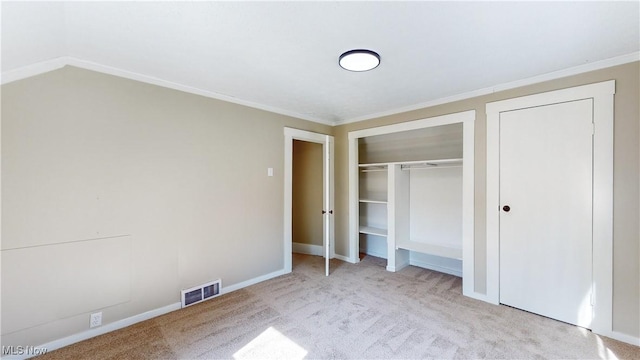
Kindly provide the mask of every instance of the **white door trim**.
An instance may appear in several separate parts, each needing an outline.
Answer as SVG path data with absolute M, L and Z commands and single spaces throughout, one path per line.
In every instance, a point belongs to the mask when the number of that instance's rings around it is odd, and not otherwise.
M 595 127 L 593 149 L 593 254 L 594 308 L 592 326 L 592 332 L 609 336 L 612 332 L 612 320 L 613 202 L 613 129 L 615 80 L 587 85 L 495 102 L 486 104 L 487 122 L 487 201 L 486 205 L 487 259 L 487 301 L 499 304 L 499 165 L 499 125 L 500 113 L 519 109 L 585 99 L 593 99 L 593 114 Z
M 334 231 L 334 154 L 334 137 L 325 134 L 325 143 L 323 144 L 324 164 L 324 203 L 324 207 L 325 213 L 323 218 L 324 234 L 323 238 L 325 262 L 325 275 L 329 277 L 330 269 L 330 259 L 335 257 Z
M 285 149 L 284 158 L 284 250 L 284 272 L 289 274 L 292 270 L 292 198 L 293 176 L 293 140 L 298 140 L 318 143 L 323 146 L 323 206 L 333 206 L 334 202 L 334 165 L 333 156 L 329 155 L 334 153 L 334 140 L 333 136 L 308 131 L 285 127 L 284 132 Z M 331 258 L 335 257 L 334 215 L 327 212 L 334 209 L 323 209 L 327 211 L 323 220 L 323 232 L 328 232 L 328 234 L 323 234 L 323 254 L 329 253 Z M 329 239 L 328 250 L 326 240 L 327 236 Z

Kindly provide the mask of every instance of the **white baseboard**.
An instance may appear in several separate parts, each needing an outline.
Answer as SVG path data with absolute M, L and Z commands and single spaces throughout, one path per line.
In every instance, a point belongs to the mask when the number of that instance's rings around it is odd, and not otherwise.
M 181 309 L 181 303 L 177 302 L 166 306 L 139 314 L 98 327 L 91 329 L 60 339 L 56 340 L 34 347 L 40 349 L 47 349 L 48 352 L 68 346 L 78 342 L 111 332 L 147 320 L 166 314 L 173 311 Z M 226 287 L 221 287 L 221 294 L 225 294 L 286 274 L 286 271 L 283 269 Z M 36 355 L 28 355 L 14 355 L 1 358 L 4 359 L 27 359 Z
M 640 337 L 636 337 L 619 332 L 615 331 L 608 331 L 610 332 L 601 333 L 597 334 L 600 335 L 605 336 L 615 340 L 621 341 L 630 344 L 637 346 L 640 346 Z
M 34 348 L 46 349 L 48 352 L 62 348 L 73 344 L 82 341 L 120 329 L 124 328 L 131 325 L 163 315 L 181 308 L 181 303 L 177 302 L 166 306 L 142 313 L 95 328 L 91 329 L 66 337 L 43 344 Z M 17 355 L 6 357 L 2 357 L 2 359 L 26 359 L 36 355 Z
M 474 292 L 468 293 L 463 293 L 464 296 L 468 297 L 481 301 L 489 303 L 495 305 L 500 305 L 498 304 L 493 302 L 488 298 L 486 294 L 484 294 L 473 291 Z
M 409 265 L 417 266 L 423 268 L 440 272 L 452 275 L 459 277 L 462 277 L 462 271 L 461 269 L 457 269 L 446 267 L 441 266 L 425 262 L 417 260 L 411 260 Z
M 222 286 L 221 290 L 221 294 L 225 294 L 259 283 L 288 273 L 283 269 L 254 278 L 235 284 L 226 287 Z
M 412 265 L 408 262 L 400 264 L 394 267 L 386 265 L 386 270 L 392 272 L 396 272 L 401 270 L 405 268 L 410 265 Z
M 387 271 L 395 272 L 400 270 L 408 265 L 417 266 L 423 268 L 440 272 L 452 275 L 459 277 L 462 277 L 462 269 L 443 266 L 427 262 L 414 259 L 410 259 L 409 263 L 402 265 L 397 266 L 393 268 L 387 266 Z M 368 255 L 385 259 L 387 258 L 386 253 L 379 252 L 372 249 L 366 249 L 365 252 Z
M 356 260 L 355 260 L 349 257 L 343 255 L 335 254 L 334 257 L 335 258 L 342 261 L 354 264 L 359 262 L 359 260 L 357 257 Z
M 324 246 L 318 245 L 307 244 L 294 242 L 292 244 L 292 250 L 294 253 L 298 253 L 311 255 L 318 256 L 324 256 L 323 247 Z
M 367 255 L 384 259 L 387 259 L 387 255 L 386 253 L 378 252 L 379 251 L 366 250 L 364 253 Z
M 40 349 L 47 349 L 48 352 L 62 348 L 66 346 L 120 329 L 147 320 L 181 309 L 181 303 L 177 302 L 172 304 L 123 319 L 92 329 L 60 339 L 56 340 L 34 347 Z M 283 269 L 220 289 L 222 294 L 226 294 L 288 273 Z M 640 347 L 640 338 L 614 331 L 597 334 Z M 9 356 L 2 356 L 2 359 L 27 359 L 36 355 L 11 355 Z M 465 296 L 484 301 L 487 295 L 473 292 L 473 294 L 465 294 Z M 344 261 L 351 262 L 349 258 L 341 255 L 336 254 L 336 258 Z M 424 264 L 420 265 L 411 263 L 411 265 L 429 268 L 430 264 Z M 445 268 L 431 270 L 449 273 L 444 270 L 452 270 Z M 377 254 L 367 254 L 373 256 Z M 454 273 L 455 276 L 461 276 Z

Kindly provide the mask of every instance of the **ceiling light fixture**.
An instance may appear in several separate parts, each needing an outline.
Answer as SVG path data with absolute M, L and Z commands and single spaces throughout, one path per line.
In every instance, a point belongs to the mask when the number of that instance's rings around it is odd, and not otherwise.
M 345 69 L 350 71 L 359 72 L 371 70 L 377 67 L 380 63 L 380 56 L 375 52 L 370 50 L 360 49 L 352 50 L 343 53 L 339 58 L 339 63 L 341 67 Z

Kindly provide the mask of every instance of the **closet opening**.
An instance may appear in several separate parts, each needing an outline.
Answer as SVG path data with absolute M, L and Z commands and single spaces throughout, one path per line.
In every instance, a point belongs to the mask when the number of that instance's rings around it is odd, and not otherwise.
M 350 255 L 353 262 L 359 262 L 361 253 L 386 259 L 386 270 L 393 272 L 412 265 L 454 275 L 463 278 L 463 287 L 473 292 L 474 180 L 474 131 L 475 111 L 466 112 L 351 132 L 349 134 Z

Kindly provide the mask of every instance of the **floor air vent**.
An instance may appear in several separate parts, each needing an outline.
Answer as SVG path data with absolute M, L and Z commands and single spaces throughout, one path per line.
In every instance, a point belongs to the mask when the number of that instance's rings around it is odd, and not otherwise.
M 184 290 L 181 291 L 182 308 L 213 298 L 220 295 L 221 284 L 221 280 L 219 278 L 218 280 Z

